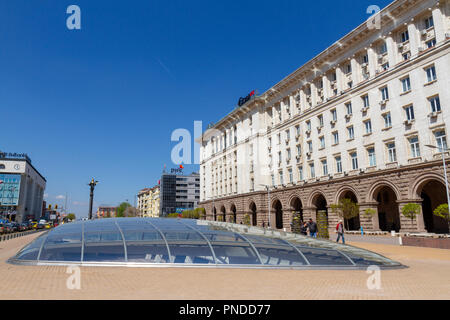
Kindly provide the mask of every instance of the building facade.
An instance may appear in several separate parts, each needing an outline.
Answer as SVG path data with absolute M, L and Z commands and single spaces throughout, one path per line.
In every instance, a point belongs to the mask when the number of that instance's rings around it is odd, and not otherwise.
M 185 210 L 191 210 L 197 208 L 200 197 L 200 178 L 198 173 L 195 172 L 189 175 L 163 173 L 161 180 L 161 193 L 160 216 L 163 217 L 173 213 L 181 213 Z
M 7 217 L 14 221 L 21 222 L 30 219 L 39 219 L 43 211 L 43 202 L 44 192 L 46 185 L 46 180 L 33 166 L 29 157 L 23 154 L 13 154 L 0 152 L 0 213 L 3 217 Z
M 146 217 L 159 217 L 160 209 L 160 186 L 156 186 L 152 188 L 146 188 L 142 190 L 138 193 L 138 208 L 139 216 Z
M 434 207 L 447 202 L 441 153 L 427 145 L 446 148 L 450 119 L 450 1 L 419 0 L 399 0 L 393 2 L 374 18 L 361 25 L 263 94 L 252 98 L 229 114 L 209 129 L 197 140 L 201 145 L 200 157 L 201 207 L 206 209 L 207 219 L 214 220 L 221 216 L 228 221 L 243 221 L 245 215 L 250 215 L 252 224 L 290 230 L 294 214 L 304 220 L 317 218 L 318 211 L 326 214 L 329 228 L 334 228 L 339 218 L 330 207 L 346 197 L 359 204 L 360 215 L 345 222 L 349 229 L 413 231 L 448 232 L 448 222 L 433 215 Z M 420 204 L 422 211 L 416 219 L 407 219 L 401 213 L 404 206 L 410 203 Z
M 117 215 L 117 207 L 105 206 L 99 206 L 96 213 L 97 217 L 97 219 L 106 218 L 115 218 Z

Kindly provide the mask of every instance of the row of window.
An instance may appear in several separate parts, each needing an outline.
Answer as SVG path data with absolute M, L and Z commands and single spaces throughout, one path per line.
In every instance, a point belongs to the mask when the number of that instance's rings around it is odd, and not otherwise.
M 409 143 L 411 158 L 417 158 L 421 157 L 419 138 L 416 136 L 408 139 Z M 442 130 L 435 132 L 436 143 L 440 151 L 441 152 L 448 149 L 445 131 Z M 386 144 L 386 149 L 389 163 L 393 163 L 397 162 L 397 154 L 396 143 L 393 141 Z M 368 167 L 377 167 L 375 147 L 368 147 L 367 151 Z M 351 170 L 356 170 L 360 169 L 358 157 L 358 153 L 354 151 L 349 153 L 350 166 Z M 334 157 L 335 165 L 335 173 L 343 173 L 342 157 L 340 155 Z M 330 174 L 327 160 L 321 160 L 322 177 Z M 309 163 L 309 178 L 311 179 L 316 178 L 316 168 L 314 163 Z M 305 178 L 303 166 L 299 166 L 298 169 L 299 177 L 299 181 L 305 180 Z M 294 183 L 292 168 L 288 169 L 289 183 Z M 279 180 L 281 185 L 284 185 L 283 171 L 279 171 Z M 275 185 L 275 175 L 272 173 L 272 184 Z

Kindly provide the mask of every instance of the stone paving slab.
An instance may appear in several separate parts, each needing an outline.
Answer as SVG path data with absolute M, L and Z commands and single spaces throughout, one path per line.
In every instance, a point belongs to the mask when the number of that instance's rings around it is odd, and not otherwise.
M 364 271 L 320 271 L 276 270 L 156 268 L 107 268 L 101 267 L 81 268 L 81 290 L 69 290 L 66 286 L 68 275 L 65 267 L 35 266 L 18 266 L 7 264 L 6 260 L 38 235 L 31 235 L 0 243 L 0 299 L 140 299 L 155 299 L 159 300 L 174 299 L 201 300 L 216 299 L 220 300 L 237 299 L 264 300 L 271 299 L 302 300 L 317 299 L 450 299 L 450 254 L 449 250 L 397 246 L 371 243 L 351 243 L 354 245 L 374 251 L 401 262 L 410 268 L 400 270 L 381 271 L 381 290 L 368 290 L 366 284 L 369 275 Z

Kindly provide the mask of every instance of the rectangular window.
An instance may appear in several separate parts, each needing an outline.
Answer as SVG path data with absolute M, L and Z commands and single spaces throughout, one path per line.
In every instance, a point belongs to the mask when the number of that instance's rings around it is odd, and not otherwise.
M 440 152 L 446 151 L 447 149 L 447 144 L 445 131 L 439 131 L 435 133 L 436 143 L 437 141 L 437 147 L 438 147 Z
M 342 160 L 340 156 L 339 156 L 335 158 L 336 162 L 336 169 L 337 173 L 341 173 L 343 172 L 342 165 Z
M 369 63 L 369 59 L 367 54 L 362 57 L 362 62 L 365 63 Z
M 272 186 L 275 186 L 275 175 L 273 174 L 271 174 Z
M 334 142 L 335 145 L 339 144 L 339 134 L 338 132 L 334 132 L 333 134 Z
M 280 184 L 283 185 L 284 185 L 283 172 L 279 172 Z
M 332 113 L 332 117 L 333 121 L 337 121 L 337 113 L 336 109 L 334 109 L 330 112 Z
M 315 178 L 315 168 L 313 163 L 309 165 L 310 167 L 310 174 L 311 178 Z
M 294 128 L 296 128 L 296 135 L 299 136 L 300 136 L 300 126 L 298 125 Z
M 327 162 L 328 161 L 324 160 L 322 162 L 323 175 L 325 176 L 328 175 L 328 169 Z
M 409 139 L 411 150 L 411 155 L 413 158 L 417 158 L 421 156 L 420 150 L 419 141 L 418 137 L 414 137 Z
M 318 138 L 320 139 L 320 145 L 321 149 L 324 149 L 325 147 L 325 138 L 323 137 Z
M 349 103 L 345 104 L 347 112 L 347 115 L 352 115 L 353 111 L 352 113 L 352 103 Z
M 382 98 L 382 100 L 389 100 L 389 93 L 387 85 L 386 87 L 384 87 L 380 89 Z
M 313 152 L 313 148 L 312 141 L 308 141 L 308 146 L 309 152 Z
M 304 180 L 303 168 L 301 165 L 298 169 L 299 171 L 299 180 L 302 181 Z
M 384 54 L 387 53 L 387 45 L 385 41 L 379 48 L 380 52 L 380 54 Z
M 280 151 L 278 154 L 279 163 L 281 164 L 282 160 L 282 154 Z
M 385 128 L 389 128 L 392 127 L 392 121 L 390 112 L 383 115 L 383 116 L 385 124 Z
M 319 117 L 318 115 L 319 127 L 323 127 L 324 126 L 324 122 L 323 117 L 321 114 Z
M 403 32 L 401 34 L 401 41 L 404 42 L 408 41 L 409 39 L 409 32 L 407 31 Z
M 440 112 L 441 110 L 441 108 L 439 96 L 434 96 L 436 97 L 429 98 L 429 100 L 431 107 L 431 112 Z
M 428 29 L 434 26 L 434 21 L 432 16 L 431 16 L 426 19 L 425 20 L 425 28 Z
M 288 161 L 291 160 L 291 149 L 287 149 L 287 159 Z
M 288 170 L 289 176 L 289 182 L 292 183 L 293 183 L 293 174 L 292 169 L 290 169 Z
M 397 161 L 396 152 L 396 148 L 395 143 L 389 143 L 387 146 L 388 150 L 388 154 L 389 162 L 395 162 Z
M 425 69 L 427 76 L 428 83 L 429 82 L 431 82 L 437 79 L 436 71 L 435 66 L 432 66 Z
M 362 98 L 363 102 L 365 108 L 368 108 L 370 106 L 369 97 L 368 95 L 364 95 Z
M 368 121 L 364 122 L 366 131 L 366 134 L 370 134 L 372 133 L 372 129 L 371 122 L 369 119 Z
M 412 104 L 411 106 L 409 106 L 404 108 L 405 110 L 406 116 L 408 121 L 411 121 L 415 119 L 414 110 L 414 108 Z
M 383 64 L 382 67 L 383 71 L 387 71 L 389 68 L 389 62 L 387 62 Z
M 311 122 L 309 121 L 306 122 L 307 128 L 308 129 L 306 130 L 311 131 Z
M 301 154 L 301 145 L 297 145 L 297 155 L 300 156 Z
M 352 168 L 353 170 L 357 170 L 359 168 L 358 163 L 357 153 L 355 152 L 351 154 Z
M 409 91 L 411 90 L 411 86 L 410 79 L 411 78 L 407 77 L 403 79 L 401 79 L 402 87 L 402 89 L 404 93 Z
M 348 134 L 349 140 L 353 140 L 354 138 L 354 127 L 352 126 L 347 128 L 348 132 Z
M 377 166 L 376 165 L 376 159 L 375 150 L 374 148 L 370 148 L 369 150 L 368 148 L 369 165 L 371 167 Z
M 427 48 L 431 48 L 435 46 L 436 46 L 436 39 L 431 39 L 433 40 L 430 40 L 426 42 Z

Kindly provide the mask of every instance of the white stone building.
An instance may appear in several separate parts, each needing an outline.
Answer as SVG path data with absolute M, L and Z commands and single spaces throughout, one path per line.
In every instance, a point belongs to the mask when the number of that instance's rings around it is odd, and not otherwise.
M 305 218 L 314 217 L 317 211 L 327 211 L 330 227 L 339 218 L 330 212 L 330 205 L 345 197 L 354 199 L 361 207 L 361 216 L 351 219 L 349 228 L 394 229 L 444 232 L 448 227 L 429 213 L 435 206 L 446 202 L 442 188 L 443 178 L 441 154 L 427 145 L 446 147 L 450 120 L 450 1 L 425 0 L 397 0 L 381 11 L 378 16 L 362 24 L 260 96 L 255 97 L 226 116 L 203 134 L 199 141 L 202 145 L 200 154 L 201 206 L 205 207 L 209 219 L 216 219 L 218 214 L 235 215 L 238 221 L 246 214 L 252 215 L 254 224 L 268 224 L 269 205 L 271 210 L 270 224 L 279 228 L 289 228 L 293 213 L 298 212 Z M 423 214 L 413 222 L 405 220 L 400 211 L 406 203 L 421 203 Z M 371 217 L 363 217 L 363 210 L 373 208 L 378 213 Z M 269 202 L 267 188 L 273 192 Z M 388 207 L 392 202 L 397 207 Z

